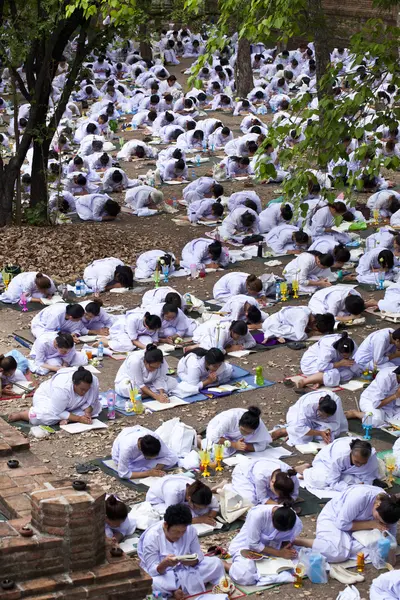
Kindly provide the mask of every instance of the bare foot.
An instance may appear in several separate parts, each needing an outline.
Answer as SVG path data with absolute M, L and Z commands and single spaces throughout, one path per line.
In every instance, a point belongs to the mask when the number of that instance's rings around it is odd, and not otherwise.
M 297 389 L 303 389 L 306 385 L 306 379 L 304 378 L 302 378 L 294 382 Z
M 177 589 L 173 594 L 173 598 L 176 600 L 184 600 L 185 596 L 185 595 L 181 589 Z
M 14 422 L 19 420 L 28 421 L 29 423 L 29 415 L 28 411 L 22 411 L 18 412 L 12 413 L 8 416 L 8 422 Z
M 305 463 L 296 467 L 295 468 L 295 469 L 298 474 L 300 479 L 304 478 L 302 476 L 305 470 L 311 467 L 312 466 L 308 463 Z
M 364 414 L 363 412 L 353 409 L 351 410 L 345 411 L 345 415 L 347 419 L 358 419 L 362 420 L 364 416 Z
M 275 440 L 286 436 L 287 435 L 287 431 L 285 428 L 282 428 L 274 430 L 271 433 L 272 440 L 275 441 Z

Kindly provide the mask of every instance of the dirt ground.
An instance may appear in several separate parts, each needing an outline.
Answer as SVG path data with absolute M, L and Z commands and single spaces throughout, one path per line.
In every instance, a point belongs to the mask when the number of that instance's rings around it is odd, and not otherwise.
M 82 223 L 49 228 L 11 227 L 3 231 L 0 246 L 0 263 L 19 263 L 26 270 L 42 270 L 60 281 L 72 281 L 92 259 L 115 255 L 133 265 L 137 255 L 146 250 L 157 248 L 172 250 L 178 257 L 184 244 L 195 237 L 202 237 L 206 231 L 205 227 L 178 226 L 171 222 L 171 215 L 163 215 L 142 219 L 123 214 L 113 223 L 94 224 Z M 61 477 L 76 477 L 75 465 L 92 459 L 109 455 L 113 441 L 123 427 L 139 423 L 154 430 L 164 420 L 177 416 L 200 432 L 214 415 L 228 408 L 256 404 L 262 409 L 263 419 L 269 428 L 284 422 L 287 410 L 299 397 L 280 383 L 284 377 L 299 373 L 301 353 L 284 347 L 277 347 L 262 353 L 252 354 L 244 359 L 234 359 L 237 364 L 252 371 L 260 364 L 263 368 L 264 376 L 275 382 L 274 386 L 258 390 L 167 411 L 139 416 L 117 418 L 106 430 L 74 436 L 61 431 L 45 440 L 32 440 L 32 451 Z M 344 586 L 331 580 L 322 588 L 306 582 L 303 589 L 294 591 L 292 586 L 287 585 L 257 594 L 258 598 L 267 599 L 279 594 L 283 600 L 294 597 L 316 599 L 334 600 Z M 27 350 L 18 346 L 10 335 L 15 331 L 28 328 L 33 314 L 3 307 L 0 311 L 0 353 L 16 347 L 26 354 Z M 178 278 L 169 283 L 182 293 L 189 291 L 201 298 L 210 298 L 213 286 L 221 273 L 212 273 L 202 279 Z M 100 472 L 82 476 L 89 481 L 102 484 L 107 492 L 114 492 L 130 503 L 142 500 L 144 495 L 118 484 L 115 479 Z M 137 306 L 143 293 L 143 289 L 122 295 L 107 294 L 103 297 L 105 305 L 123 304 L 126 309 Z M 99 378 L 101 391 L 113 387 L 115 375 L 121 363 L 106 358 Z M 266 272 L 282 273 L 282 266 L 272 269 L 265 267 L 261 261 L 253 260 L 237 264 L 237 270 L 260 275 Z M 358 343 L 374 330 L 388 325 L 368 321 L 365 326 L 352 328 L 351 334 Z M 280 193 L 278 186 L 252 185 L 265 203 Z M 3 401 L 0 412 L 4 414 L 30 406 L 29 400 Z M 215 543 L 227 546 L 232 535 L 221 535 L 201 539 L 204 550 Z M 367 597 L 370 582 L 378 573 L 370 567 L 366 569 L 366 582 L 358 585 L 361 596 Z M 355 408 L 355 393 L 343 391 L 340 395 L 345 409 Z M 315 531 L 316 516 L 303 517 L 304 535 L 309 535 Z M 149 162 L 137 169 L 136 164 L 123 163 L 129 177 L 134 177 L 137 172 L 147 172 Z M 238 134 L 240 119 L 224 114 L 222 120 Z M 243 189 L 243 182 L 224 183 L 225 195 Z M 295 450 L 288 462 L 295 464 L 312 460 L 312 456 L 299 455 Z M 166 198 L 179 197 L 181 188 L 162 186 Z M 362 292 L 364 299 L 383 297 L 383 292 Z M 184 82 L 180 69 L 189 65 L 187 59 L 179 68 L 170 68 Z M 210 163 L 196 170 L 196 174 L 205 174 L 210 171 Z M 137 132 L 124 132 L 124 139 L 142 135 Z M 378 442 L 374 445 L 379 450 L 389 447 L 386 443 Z M 178 363 L 175 358 L 168 358 L 168 364 L 173 367 Z M 225 469 L 222 477 L 229 477 L 229 469 Z M 211 477 L 210 484 L 218 481 L 217 477 Z M 185 214 L 181 206 L 179 214 Z M 309 302 L 307 297 L 301 304 Z M 271 311 L 279 309 L 280 304 Z M 149 283 L 145 289 L 152 287 Z

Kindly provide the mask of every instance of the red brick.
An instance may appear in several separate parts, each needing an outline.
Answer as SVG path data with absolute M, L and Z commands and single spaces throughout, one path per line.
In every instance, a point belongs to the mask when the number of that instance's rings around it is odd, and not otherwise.
M 103 565 L 92 570 L 96 578 L 96 581 L 105 581 L 116 580 L 129 577 L 133 577 L 139 575 L 139 568 L 136 560 L 132 559 L 126 560 L 121 559 L 120 562 L 115 562 L 117 563 Z
M 32 476 L 46 474 L 50 474 L 51 476 L 51 472 L 47 467 L 41 466 L 35 466 L 31 467 L 28 467 L 15 469 L 13 473 L 13 477 L 14 479 L 27 476 Z
M 18 600 L 23 597 L 22 596 L 21 591 L 18 589 L 12 589 L 14 590 L 5 591 L 1 591 L 0 595 L 0 599 L 3 600 Z
M 40 592 L 50 592 L 54 591 L 60 587 L 58 582 L 52 578 L 46 577 L 40 577 L 40 578 L 28 581 L 20 584 L 20 588 L 25 592 L 35 593 Z M 23 595 L 28 595 L 27 593 Z
M 7 475 L 1 475 L 0 478 L 0 492 L 1 494 L 2 490 L 7 489 L 16 485 L 16 483 Z
M 74 585 L 87 585 L 93 583 L 95 579 L 95 577 L 93 573 L 89 571 L 84 571 L 82 572 L 75 572 L 70 574 L 70 576 Z
M 0 440 L 0 455 L 8 455 L 12 453 L 12 449 L 10 445 L 4 441 L 1 440 L 1 437 Z
M 19 535 L 17 531 L 11 527 L 9 523 L 5 522 L 0 522 L 0 537 L 14 536 L 18 536 Z

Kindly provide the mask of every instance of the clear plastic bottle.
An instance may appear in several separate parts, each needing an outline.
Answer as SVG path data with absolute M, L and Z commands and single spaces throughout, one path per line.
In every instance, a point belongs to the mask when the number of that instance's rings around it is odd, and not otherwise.
M 136 387 L 135 388 L 135 395 L 134 410 L 136 414 L 141 414 L 145 411 L 144 410 L 140 388 Z
M 100 341 L 98 345 L 97 353 L 97 357 L 99 361 L 103 360 L 104 354 L 104 345 L 102 341 Z
M 77 297 L 81 297 L 81 284 L 79 278 L 76 282 L 75 287 L 75 294 Z
M 279 301 L 281 298 L 281 291 L 280 284 L 281 283 L 277 282 L 275 288 L 276 292 L 275 293 L 275 297 L 276 301 Z
M 193 279 L 197 278 L 197 268 L 196 264 L 191 264 L 190 266 L 191 278 Z
M 82 297 L 86 295 L 86 286 L 83 279 L 80 279 L 80 283 L 81 297 Z

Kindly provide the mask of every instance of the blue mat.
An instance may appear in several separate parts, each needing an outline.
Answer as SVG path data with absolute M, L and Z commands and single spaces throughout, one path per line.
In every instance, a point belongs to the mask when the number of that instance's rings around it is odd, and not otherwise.
M 239 390 L 232 393 L 238 393 L 250 391 L 254 389 L 268 387 L 274 385 L 275 382 L 270 381 L 266 379 L 264 380 L 264 384 L 260 386 L 255 384 L 254 375 L 248 371 L 236 365 L 233 365 L 233 377 L 228 383 L 232 385 L 240 381 L 245 381 L 252 388 Z M 117 394 L 116 399 L 115 410 L 119 413 L 125 416 L 135 416 L 135 413 L 125 411 L 125 402 L 128 399 Z M 199 393 L 183 399 L 186 403 L 190 404 L 211 399 L 210 396 L 203 393 Z M 113 390 L 107 390 L 109 391 L 99 393 L 99 396 L 102 401 L 104 407 L 106 407 L 106 401 L 108 392 Z M 153 399 L 143 400 L 144 406 L 146 406 L 146 402 Z

